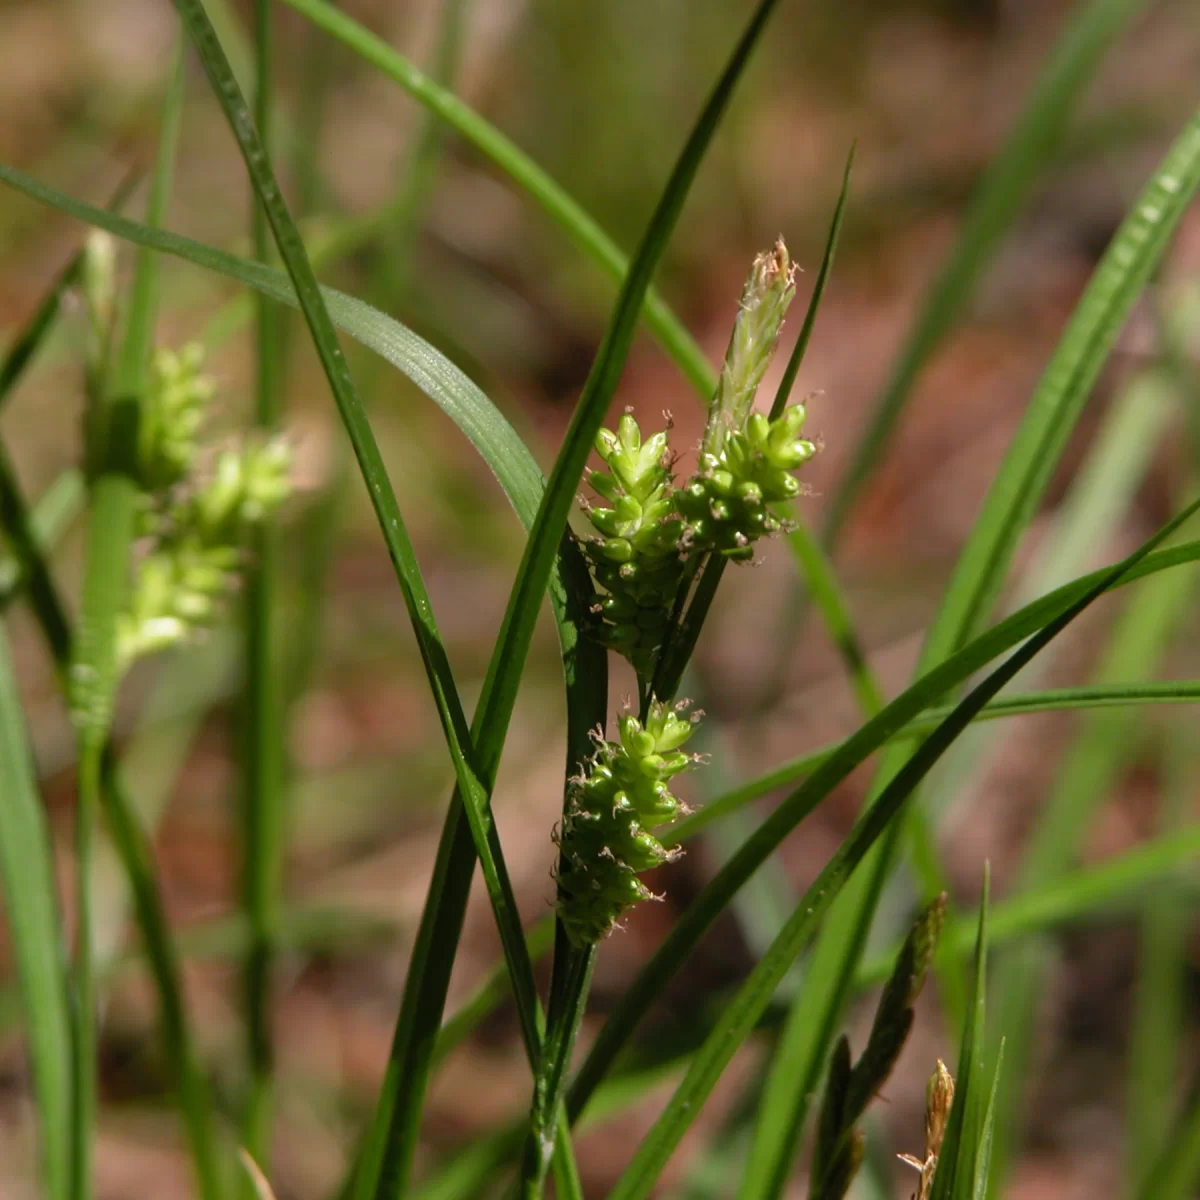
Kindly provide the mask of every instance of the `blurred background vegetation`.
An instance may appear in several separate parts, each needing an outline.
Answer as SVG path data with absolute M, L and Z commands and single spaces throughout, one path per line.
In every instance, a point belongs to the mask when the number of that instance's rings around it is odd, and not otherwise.
M 714 363 L 720 360 L 749 260 L 782 232 L 811 286 L 850 143 L 858 156 L 839 258 L 800 381 L 825 448 L 808 470 L 808 521 L 819 527 L 924 298 L 955 243 L 969 199 L 1004 144 L 1071 13 L 1065 0 L 815 0 L 784 4 L 699 178 L 658 282 Z M 275 1182 L 281 1198 L 328 1195 L 374 1099 L 451 777 L 410 630 L 376 527 L 307 340 L 297 324 L 289 348 L 286 403 L 299 487 L 283 518 L 290 773 L 287 939 L 276 1004 L 280 1080 Z M 957 551 L 1074 302 L 1138 188 L 1198 99 L 1200 14 L 1192 2 L 1145 3 L 1103 62 L 957 319 L 917 381 L 895 437 L 850 514 L 836 560 L 872 662 L 889 694 L 902 688 Z M 444 135 L 393 85 L 281 5 L 277 15 L 277 166 L 314 247 L 371 217 L 372 230 L 321 276 L 403 320 L 463 365 L 548 465 L 585 377 L 614 292 L 611 283 L 473 150 Z M 342 7 L 431 71 L 453 64 L 453 86 L 581 202 L 626 250 L 634 245 L 689 125 L 749 9 L 743 0 L 409 0 L 353 0 Z M 242 1073 L 236 955 L 238 640 L 219 631 L 193 650 L 140 667 L 123 696 L 118 725 L 138 806 L 154 829 L 160 879 L 188 956 L 189 999 L 217 1091 L 232 1104 Z M 938 775 L 939 845 L 959 903 L 971 903 L 988 857 L 999 898 L 1012 887 L 1054 789 L 1083 796 L 1066 861 L 1116 856 L 1173 821 L 1195 820 L 1199 770 L 1189 708 L 1030 717 L 992 727 Z M 0 15 L 0 159 L 99 205 L 151 159 L 177 30 L 172 6 L 152 0 L 4 0 Z M 1185 913 L 1197 890 L 1176 879 L 1063 928 L 1037 1000 L 1033 1058 L 1010 1133 L 1018 1152 L 1006 1194 L 1024 1200 L 1115 1195 L 1127 1147 L 1126 1082 L 1147 905 Z M 1194 213 L 1094 395 L 1019 562 L 1014 595 L 1027 596 L 1130 550 L 1164 519 L 1197 472 L 1189 430 L 1200 391 L 1176 386 L 1167 403 L 1128 401 L 1132 383 L 1155 359 L 1163 313 L 1196 328 L 1200 215 Z M 795 567 L 780 541 L 757 571 L 730 570 L 694 663 L 717 763 L 692 799 L 854 730 L 860 718 L 835 647 L 796 599 Z M 348 344 L 468 702 L 481 681 L 521 549 L 522 533 L 488 472 L 450 423 L 395 371 Z M 191 1183 L 154 1034 L 155 1012 L 115 865 L 104 874 L 102 945 L 116 972 L 104 1008 L 99 1179 L 103 1197 L 188 1195 Z M 526 675 L 495 798 L 498 823 L 527 921 L 548 910 L 564 720 L 557 653 L 547 621 Z M 645 1033 L 664 1037 L 744 974 L 778 918 L 845 835 L 870 776 L 859 772 L 808 822 L 696 956 Z M 442 1068 L 431 1096 L 421 1168 L 429 1172 L 527 1105 L 527 1072 L 512 1011 L 503 1005 Z M 234 144 L 193 64 L 168 228 L 246 253 L 250 194 Z M 25 488 L 37 496 L 79 458 L 81 324 L 66 319 L 4 412 L 3 429 Z M 211 275 L 166 261 L 160 342 L 207 341 L 226 431 L 246 426 L 253 392 L 248 302 Z M 1043 685 L 1081 682 L 1099 668 L 1115 621 L 1143 622 L 1148 638 L 1121 678 L 1200 675 L 1200 627 L 1188 594 L 1132 615 L 1128 595 L 1099 602 L 1040 668 Z M 69 886 L 74 743 L 50 663 L 19 605 L 7 614 L 41 776 Z M 80 226 L 0 191 L 0 329 L 17 330 L 82 237 Z M 657 888 L 668 893 L 603 946 L 591 1005 L 597 1020 L 739 834 L 721 824 Z M 762 1047 L 745 1049 L 677 1158 L 673 1195 L 731 1195 L 721 1164 L 745 1146 L 736 1100 L 759 1068 Z M 0 1009 L 0 1194 L 31 1195 L 31 1125 L 12 993 Z M 924 1079 L 954 1038 L 930 1002 L 880 1109 L 883 1146 L 918 1148 Z M 617 397 L 652 424 L 669 410 L 688 445 L 704 420 L 686 381 L 643 334 Z M 590 1190 L 601 1195 L 666 1092 L 650 1094 L 582 1139 L 578 1156 Z M 1182 1053 L 1194 1055 L 1200 1025 L 1200 965 L 1194 923 L 1182 923 L 1170 958 Z M 474 897 L 450 1000 L 452 1009 L 499 960 L 483 890 Z M 1069 501 L 1105 432 L 1126 453 L 1093 483 L 1090 524 Z M 81 541 L 73 529 L 54 557 L 68 595 L 78 595 Z M 894 934 L 911 900 L 899 884 L 881 923 Z M 245 44 L 246 10 L 213 4 L 213 11 Z M 881 1159 L 898 1196 L 913 1184 Z

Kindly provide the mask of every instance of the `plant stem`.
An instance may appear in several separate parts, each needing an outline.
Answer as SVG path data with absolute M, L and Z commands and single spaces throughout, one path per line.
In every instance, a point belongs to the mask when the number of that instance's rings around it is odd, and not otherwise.
M 266 524 L 256 531 L 252 552 L 253 564 L 246 581 L 246 630 L 245 731 L 243 749 L 243 901 L 252 935 L 244 964 L 246 1054 L 250 1071 L 249 1092 L 243 1119 L 243 1141 L 253 1160 L 269 1172 L 275 1054 L 270 1021 L 272 967 L 277 937 L 277 912 L 284 840 L 285 722 L 273 637 L 278 571 L 278 540 L 274 528 Z M 281 406 L 280 315 L 274 302 L 260 295 L 256 299 L 256 390 L 255 425 L 266 434 L 278 429 Z M 254 11 L 255 78 L 254 115 L 265 148 L 269 154 L 272 75 L 271 0 L 256 0 Z M 270 260 L 271 235 L 262 204 L 254 196 L 251 211 L 254 256 L 265 263 Z M 244 1176 L 241 1191 L 248 1200 L 256 1196 L 252 1180 Z

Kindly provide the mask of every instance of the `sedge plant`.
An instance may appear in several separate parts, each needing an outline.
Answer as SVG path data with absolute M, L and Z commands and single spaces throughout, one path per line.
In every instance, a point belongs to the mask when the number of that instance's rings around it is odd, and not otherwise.
M 123 824 L 112 735 L 117 688 L 138 659 L 189 640 L 217 620 L 247 569 L 243 857 L 247 931 L 230 943 L 244 964 L 250 1089 L 239 1123 L 265 1195 L 273 1092 L 270 967 L 280 939 L 284 722 L 277 676 L 277 513 L 288 492 L 288 452 L 277 438 L 283 366 L 278 304 L 300 308 L 364 481 L 409 615 L 455 782 L 379 1090 L 342 1194 L 372 1200 L 409 1195 L 431 1076 L 449 1046 L 506 993 L 513 995 L 533 1088 L 527 1117 L 474 1154 L 442 1196 L 480 1194 L 515 1162 L 521 1196 L 583 1197 L 571 1130 L 597 1095 L 610 1102 L 637 1074 L 623 1059 L 640 1021 L 750 877 L 855 768 L 884 749 L 878 782 L 853 829 L 775 932 L 742 984 L 688 1032 L 673 1093 L 644 1139 L 626 1155 L 613 1197 L 638 1200 L 663 1187 L 666 1165 L 742 1044 L 758 1033 L 777 1040 L 766 1085 L 747 1099 L 755 1130 L 739 1194 L 757 1200 L 782 1195 L 817 1095 L 808 1195 L 843 1198 L 864 1163 L 864 1112 L 894 1070 L 945 913 L 944 896 L 925 905 L 899 951 L 861 964 L 882 891 L 912 831 L 927 892 L 946 874 L 920 818 L 918 786 L 975 719 L 1050 709 L 1196 699 L 1196 681 L 1126 685 L 1102 674 L 1093 687 L 1000 695 L 1009 681 L 1103 593 L 1200 558 L 1200 543 L 1171 539 L 1197 506 L 1191 504 L 1116 565 L 1068 581 L 993 625 L 990 610 L 1119 331 L 1200 183 L 1200 117 L 1187 123 L 1130 213 L 1071 320 L 974 527 L 909 686 L 889 701 L 868 668 L 833 566 L 795 515 L 806 463 L 818 449 L 790 389 L 810 334 L 846 203 L 844 187 L 811 306 L 772 404 L 758 396 L 796 291 L 795 265 L 781 240 L 752 263 L 721 369 L 714 372 L 651 283 L 710 142 L 777 5 L 758 3 L 684 146 L 636 251 L 628 259 L 554 181 L 472 110 L 322 0 L 287 1 L 463 134 L 620 282 L 620 295 L 550 474 L 485 393 L 463 372 L 392 317 L 316 282 L 310 254 L 274 173 L 271 5 L 254 6 L 253 95 L 247 102 L 212 18 L 221 5 L 179 0 L 175 8 L 234 137 L 254 191 L 254 262 L 164 231 L 165 198 L 184 72 L 176 70 L 147 221 L 106 213 L 1 166 L 4 183 L 139 246 L 131 294 L 123 300 L 111 239 L 95 238 L 74 273 L 84 297 L 86 570 L 75 637 L 45 563 L 45 532 L 2 470 L 0 516 L 11 552 L 5 600 L 26 591 L 68 682 L 79 743 L 75 963 L 70 978 L 36 947 L 58 941 L 59 917 L 11 673 L 0 659 L 0 725 L 14 810 L 0 834 L 28 848 L 32 869 L 5 846 L 0 865 L 16 938 L 52 1200 L 85 1200 L 95 1192 L 96 998 L 90 884 L 98 813 L 103 805 L 135 891 L 135 915 L 152 958 L 205 1200 L 225 1193 L 204 1132 L 212 1116 L 177 980 L 176 947 L 136 825 Z M 682 683 L 725 570 L 747 569 L 786 533 L 849 670 L 868 720 L 846 740 L 762 772 L 700 813 L 688 813 L 681 779 L 704 766 L 691 748 L 700 713 Z M 528 535 L 473 720 L 468 720 L 394 487 L 338 338 L 339 328 L 397 367 L 451 417 L 496 476 Z M 1078 89 L 1137 5 L 1107 0 L 1082 13 L 977 206 L 964 249 L 943 277 L 824 522 L 836 532 L 883 447 L 905 396 L 1037 173 Z M 569 714 L 561 819 L 555 831 L 554 922 L 525 930 L 492 813 L 493 791 L 540 607 L 548 594 L 559 638 Z M 986 884 L 971 989 L 942 968 L 965 1028 L 953 1073 L 939 1063 L 929 1084 L 925 1144 L 905 1156 L 920 1200 L 981 1200 L 1001 1175 L 991 1167 L 1002 1076 L 982 1022 L 989 921 Z M 155 255 L 163 252 L 237 281 L 258 295 L 256 438 L 206 450 L 201 436 L 213 396 L 196 348 L 155 349 Z M 596 960 L 633 906 L 650 901 L 689 837 L 780 785 L 793 788 L 704 886 L 609 1013 L 579 1064 L 573 1056 Z M 1144 886 L 1186 862 L 1189 828 L 1109 880 L 1038 877 L 992 919 L 1013 940 Z M 622 368 L 644 319 L 709 406 L 699 447 L 618 411 Z M 475 864 L 479 864 L 506 960 L 479 1002 L 442 1024 Z M 1175 1154 L 1142 1145 L 1138 1177 L 1186 1194 L 1195 1115 L 1185 1107 Z M 888 980 L 860 1055 L 841 1031 L 852 989 L 868 980 Z M 635 700 L 614 717 L 607 687 L 608 654 L 625 658 L 637 679 Z M 41 317 L 0 373 L 1 395 L 40 339 Z M 971 922 L 949 917 L 945 955 L 958 963 Z M 554 956 L 544 1005 L 532 967 L 534 952 Z M 794 994 L 778 990 L 798 959 L 805 960 Z M 577 535 L 569 524 L 579 488 L 586 486 Z M 37 904 L 10 900 L 20 886 L 38 891 Z M 322 189 L 308 179 L 305 207 Z M 402 263 L 406 290 L 418 273 Z

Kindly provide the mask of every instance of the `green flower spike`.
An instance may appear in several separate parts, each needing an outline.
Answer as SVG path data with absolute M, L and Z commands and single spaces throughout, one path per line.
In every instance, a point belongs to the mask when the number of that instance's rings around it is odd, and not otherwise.
M 683 567 L 679 546 L 683 525 L 673 508 L 671 460 L 665 431 L 643 441 L 639 424 L 630 413 L 622 415 L 616 432 L 601 429 L 595 447 L 609 471 L 591 471 L 588 482 L 611 507 L 583 507 L 598 536 L 584 544 L 596 581 L 604 591 L 596 607 L 601 623 L 601 638 L 607 646 L 627 657 L 643 680 L 652 676 L 656 655 L 665 637 Z
M 678 510 L 686 523 L 682 544 L 687 551 L 718 552 L 741 562 L 751 559 L 753 542 L 782 528 L 768 506 L 795 498 L 802 486 L 789 474 L 815 453 L 814 443 L 798 438 L 807 416 L 804 405 L 791 406 L 773 421 L 761 413 L 751 413 L 755 395 L 775 352 L 786 311 L 794 296 L 794 268 L 781 238 L 770 251 L 759 255 L 752 265 L 708 420 L 697 471 L 675 497 Z
M 580 947 L 593 944 L 610 933 L 622 913 L 640 901 L 655 898 L 637 875 L 674 859 L 682 852 L 665 847 L 652 831 L 687 811 L 669 789 L 667 782 L 697 760 L 681 751 L 701 713 L 687 714 L 687 701 L 671 706 L 654 701 L 644 725 L 630 713 L 619 717 L 619 741 L 609 742 L 596 735 L 597 749 L 583 776 L 572 781 L 568 811 L 556 840 L 561 851 L 557 875 L 559 915 L 572 942 Z
M 287 497 L 289 454 L 286 444 L 278 439 L 220 454 L 211 481 L 190 495 L 166 509 L 150 552 L 138 564 L 129 611 L 122 618 L 119 634 L 119 657 L 126 667 L 139 657 L 177 644 L 215 621 L 222 601 L 236 588 L 251 529 L 269 517 Z
M 795 269 L 781 237 L 771 250 L 760 254 L 755 258 L 743 290 L 740 308 L 730 340 L 717 389 L 712 401 L 702 450 L 708 454 L 719 455 L 727 435 L 745 427 L 759 386 L 773 357 L 786 314 L 795 294 Z
M 795 498 L 803 488 L 791 473 L 816 453 L 815 443 L 798 437 L 808 416 L 803 403 L 788 407 L 775 421 L 758 412 L 751 414 L 744 430 L 730 431 L 720 453 L 702 453 L 699 470 L 676 495 L 675 502 L 686 523 L 684 543 L 695 548 L 719 552 L 737 561 L 751 559 L 755 540 L 778 532 L 783 525 L 768 506 Z
M 149 492 L 161 492 L 183 481 L 193 467 L 198 448 L 198 435 L 215 392 L 214 380 L 200 373 L 204 350 L 197 344 L 188 344 L 178 354 L 162 348 L 156 354 L 149 388 L 141 412 L 138 434 L 139 464 L 143 485 Z

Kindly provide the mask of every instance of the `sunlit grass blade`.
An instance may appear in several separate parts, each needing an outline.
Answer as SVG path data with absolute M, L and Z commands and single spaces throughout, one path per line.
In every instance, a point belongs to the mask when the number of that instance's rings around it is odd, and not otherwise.
M 931 1200 L 973 1200 L 985 1108 L 984 1099 L 983 1058 L 986 1047 L 986 1008 L 990 869 L 985 865 L 983 889 L 978 917 L 974 959 L 974 982 L 970 1006 L 963 1024 L 955 1076 L 954 1098 L 939 1157 L 931 1191 Z
M 622 373 L 649 284 L 719 120 L 776 1 L 762 0 L 714 89 L 682 151 L 623 282 L 618 300 L 550 475 L 527 542 L 479 701 L 478 744 L 485 779 L 494 778 L 537 616 L 557 548 L 564 535 L 583 469 Z M 403 1187 L 415 1143 L 417 1117 L 434 1037 L 441 1020 L 449 978 L 449 960 L 443 960 L 410 974 L 385 1088 L 372 1133 L 373 1160 L 360 1174 L 357 1196 L 388 1195 Z M 474 848 L 470 839 L 452 827 L 453 808 L 439 848 L 439 864 L 445 864 L 445 887 L 440 869 L 430 890 L 422 932 L 441 945 L 455 945 L 465 909 Z M 401 1080 L 406 1089 L 392 1113 L 387 1098 Z
M 654 955 L 626 990 L 609 1015 L 571 1087 L 568 1099 L 571 1114 L 578 1112 L 656 998 L 745 881 L 836 785 L 924 710 L 987 663 L 1058 618 L 1094 587 L 1120 587 L 1148 573 L 1200 558 L 1200 544 L 1190 543 L 1190 549 L 1179 545 L 1139 560 L 1118 577 L 1108 569 L 1090 574 L 1021 609 L 930 670 L 827 757 L 800 786 L 790 793 L 690 904 Z
M 1133 729 L 1139 712 L 1135 709 L 1088 712 L 1059 767 L 1058 773 L 1025 849 L 1019 871 L 1022 887 L 1038 887 L 1068 874 L 1077 862 L 1093 819 L 1134 750 Z M 1032 1049 L 1038 996 L 1045 987 L 1053 956 L 1050 946 L 1031 944 L 1003 957 L 994 999 L 998 1034 L 1007 1038 L 1009 1068 L 1000 1084 L 992 1187 L 1001 1188 L 1020 1132 L 1019 1119 Z M 1164 656 L 1195 592 L 1197 573 L 1194 567 L 1156 577 L 1136 592 L 1118 620 L 1094 677 L 1098 684 L 1152 673 Z
M 540 1042 L 538 1001 L 514 899 L 495 831 L 487 811 L 491 778 L 479 772 L 476 753 L 411 543 L 372 431 L 361 404 L 300 237 L 284 203 L 248 109 L 200 0 L 178 0 L 177 6 L 238 144 L 253 187 L 266 213 L 280 255 L 290 275 L 313 342 L 363 474 L 404 597 L 462 795 L 462 805 L 451 804 L 452 818 L 464 832 L 468 869 L 478 852 L 511 974 L 527 1050 L 533 1058 Z M 555 535 L 534 603 L 548 584 L 559 538 Z M 375 1171 L 369 1157 L 358 1186 L 373 1186 Z M 453 959 L 455 940 L 437 945 L 447 963 Z M 418 1080 L 406 1078 L 405 1083 L 422 1091 Z M 465 809 L 466 823 L 459 822 L 456 815 Z M 423 975 L 413 954 L 418 979 Z
M 975 193 L 951 257 L 945 262 L 895 362 L 869 425 L 827 511 L 824 529 L 826 540 L 832 543 L 884 450 L 918 376 L 940 342 L 959 319 L 976 284 L 1017 215 L 1033 183 L 1050 162 L 1077 101 L 1111 45 L 1134 16 L 1147 6 L 1147 0 L 1080 0 L 1003 151 L 995 159 Z
M 1011 603 L 1014 608 L 1061 585 L 1094 562 L 1129 508 L 1151 466 L 1168 419 L 1179 399 L 1159 372 L 1147 371 L 1139 373 L 1123 388 L 1107 412 L 1085 459 L 1056 513 L 1052 527 L 1017 586 Z M 971 783 L 992 750 L 998 749 L 1004 730 L 997 728 L 965 736 L 950 754 L 931 784 L 927 808 L 939 817 L 952 809 L 955 799 L 971 794 Z M 1047 660 L 1033 665 L 1020 682 L 1025 688 L 1037 687 L 1049 671 L 1051 656 Z
M 5 915 L 15 974 L 20 990 L 38 1120 L 40 1175 L 48 1200 L 67 1200 L 70 1178 L 72 1085 L 70 1002 L 54 865 L 44 810 L 36 785 L 20 698 L 13 673 L 6 632 L 0 624 L 0 786 L 4 799 L 0 807 L 0 883 L 3 887 Z
M 990 1187 L 990 1176 L 996 1115 L 996 1099 L 1003 1070 L 1005 1043 L 1002 1037 L 998 1048 L 989 1096 L 981 1127 L 974 1172 L 973 1185 L 969 1200 L 986 1200 Z
M 986 623 L 1019 538 L 1034 513 L 1095 380 L 1137 295 L 1165 251 L 1171 234 L 1200 185 L 1200 111 L 1185 126 L 1129 212 L 1092 277 L 1027 408 L 1024 419 L 991 486 L 926 635 L 916 674 L 927 672 L 970 641 Z M 819 1074 L 848 998 L 848 990 L 900 843 L 901 826 L 890 829 L 832 911 L 815 948 L 803 996 L 796 999 L 807 1006 L 811 1020 L 797 1027 L 797 1062 L 803 1061 L 795 1091 L 801 1106 L 815 1093 Z M 908 748 L 900 742 L 883 756 L 869 803 L 902 762 Z
M 724 1008 L 716 1026 L 690 1064 L 688 1072 L 610 1195 L 610 1200 L 638 1200 L 649 1195 L 657 1177 L 737 1049 L 753 1029 L 791 963 L 810 940 L 842 887 L 873 845 L 901 816 L 917 785 L 985 703 L 1109 587 L 1200 508 L 1198 499 L 1046 626 L 1025 643 L 969 693 L 948 718 L 914 752 L 879 795 L 877 802 L 865 811 L 845 841 L 808 890 L 771 949 L 761 958 L 732 1002 Z

